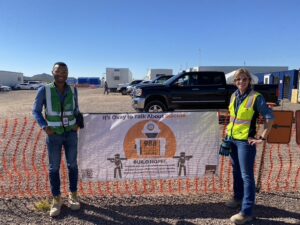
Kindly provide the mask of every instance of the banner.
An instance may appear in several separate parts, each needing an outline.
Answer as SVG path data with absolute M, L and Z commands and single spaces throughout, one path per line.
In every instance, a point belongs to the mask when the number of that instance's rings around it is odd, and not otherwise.
M 84 119 L 85 123 L 85 128 L 80 130 L 78 156 L 79 171 L 81 179 L 87 181 L 103 181 L 121 179 L 162 179 L 184 177 L 201 177 L 206 174 L 215 174 L 217 170 L 220 141 L 219 129 L 217 112 L 177 112 L 175 113 L 146 113 L 124 114 L 86 114 Z

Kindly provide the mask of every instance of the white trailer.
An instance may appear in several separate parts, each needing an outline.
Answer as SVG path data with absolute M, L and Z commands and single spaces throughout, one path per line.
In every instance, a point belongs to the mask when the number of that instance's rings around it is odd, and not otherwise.
M 158 77 L 158 76 L 165 75 L 173 75 L 173 70 L 171 69 L 149 69 L 147 75 L 147 79 L 152 80 Z
M 108 86 L 108 87 L 110 90 L 111 91 L 116 91 L 117 89 L 118 84 L 125 83 L 130 83 L 132 80 L 132 72 L 127 68 L 106 68 L 106 79 Z
M 23 83 L 23 73 L 17 72 L 4 71 L 0 71 L 0 84 L 8 86 L 13 87 L 18 84 L 21 83 Z

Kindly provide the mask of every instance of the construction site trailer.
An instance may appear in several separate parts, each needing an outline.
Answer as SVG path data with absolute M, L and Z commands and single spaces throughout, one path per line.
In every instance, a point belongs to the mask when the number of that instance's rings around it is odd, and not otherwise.
M 132 73 L 129 68 L 106 68 L 106 80 L 109 88 L 111 92 L 115 92 L 117 89 L 117 85 L 119 84 L 126 83 L 130 83 L 132 80 Z
M 23 83 L 24 81 L 23 77 L 23 73 L 17 72 L 4 71 L 0 71 L 0 84 L 3 85 L 13 87 L 20 83 Z
M 148 80 L 152 80 L 160 76 L 165 75 L 173 75 L 173 70 L 171 69 L 149 69 L 146 77 L 147 77 Z

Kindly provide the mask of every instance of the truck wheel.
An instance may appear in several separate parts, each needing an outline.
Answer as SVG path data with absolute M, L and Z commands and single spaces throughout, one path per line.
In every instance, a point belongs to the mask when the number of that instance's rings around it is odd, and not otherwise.
M 126 94 L 126 89 L 122 89 L 121 93 L 123 94 L 121 95 L 126 95 L 127 93 Z
M 154 113 L 159 112 L 163 112 L 167 111 L 167 109 L 165 105 L 166 104 L 164 104 L 160 101 L 153 101 L 149 102 L 146 106 L 144 110 L 146 112 Z

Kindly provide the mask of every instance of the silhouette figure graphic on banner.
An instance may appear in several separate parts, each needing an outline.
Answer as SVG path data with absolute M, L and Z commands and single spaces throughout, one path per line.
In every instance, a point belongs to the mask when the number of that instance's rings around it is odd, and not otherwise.
M 190 160 L 192 157 L 192 155 L 190 155 L 186 156 L 185 153 L 186 152 L 182 152 L 181 151 L 180 156 L 175 156 L 172 158 L 178 158 L 177 168 L 178 166 L 179 168 L 178 176 L 182 176 L 181 175 L 183 169 L 183 173 L 185 177 L 186 175 L 186 164 L 185 166 L 186 160 Z
M 122 179 L 122 175 L 121 170 L 123 169 L 122 160 L 127 160 L 127 158 L 120 158 L 120 154 L 115 154 L 114 158 L 110 158 L 106 159 L 113 163 L 115 164 L 114 173 L 114 178 L 117 178 L 117 171 L 120 179 L 121 177 Z

